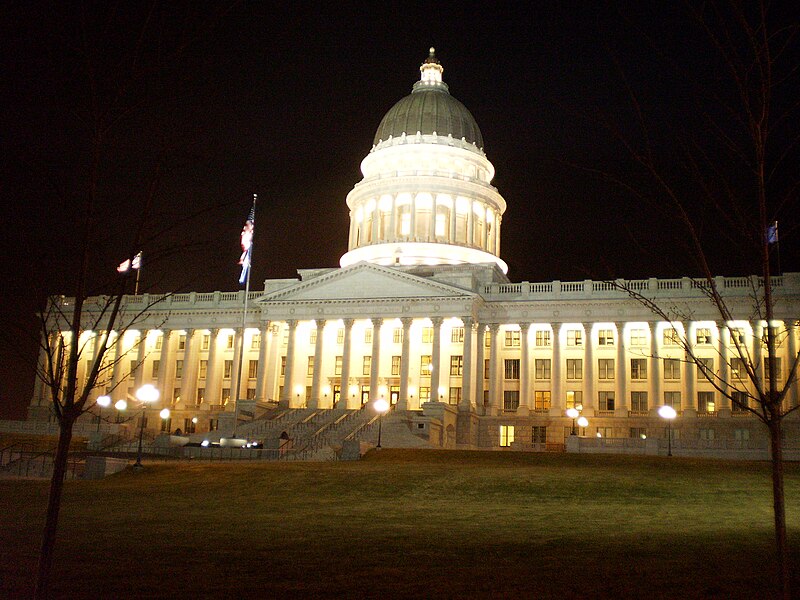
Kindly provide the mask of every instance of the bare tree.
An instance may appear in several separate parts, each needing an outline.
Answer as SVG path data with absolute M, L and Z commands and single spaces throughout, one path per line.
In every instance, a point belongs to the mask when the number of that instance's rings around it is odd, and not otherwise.
M 752 7 L 733 2 L 689 3 L 686 7 L 691 23 L 711 47 L 707 64 L 713 81 L 697 79 L 649 33 L 628 21 L 657 54 L 665 72 L 672 72 L 691 93 L 692 108 L 699 118 L 690 125 L 676 123 L 667 135 L 662 124 L 651 116 L 626 75 L 626 68 L 614 57 L 628 96 L 637 134 L 632 134 L 615 119 L 605 117 L 600 120 L 634 162 L 633 173 L 612 173 L 604 168 L 588 169 L 619 185 L 681 225 L 676 230 L 695 263 L 697 274 L 693 284 L 705 293 L 719 315 L 720 334 L 730 338 L 715 370 L 697 355 L 686 331 L 673 340 L 685 350 L 685 359 L 695 365 L 698 373 L 735 407 L 756 416 L 768 430 L 771 451 L 774 522 L 778 572 L 783 597 L 790 598 L 790 573 L 785 511 L 782 431 L 786 418 L 799 408 L 788 403 L 797 382 L 798 357 L 794 321 L 776 328 L 774 318 L 781 278 L 776 276 L 778 219 L 786 232 L 794 232 L 800 177 L 798 173 L 798 77 L 800 70 L 797 23 L 772 16 L 764 2 Z M 736 267 L 757 274 L 750 278 L 751 311 L 749 315 L 735 314 L 719 279 L 714 277 L 714 251 L 721 238 L 730 242 L 731 254 L 739 253 L 740 261 Z M 619 279 L 613 283 L 666 322 L 685 321 L 692 318 L 681 306 L 667 305 Z M 732 321 L 743 317 L 766 324 L 763 337 L 755 336 L 753 352 Z M 780 372 L 780 349 L 788 339 L 790 354 L 784 381 Z

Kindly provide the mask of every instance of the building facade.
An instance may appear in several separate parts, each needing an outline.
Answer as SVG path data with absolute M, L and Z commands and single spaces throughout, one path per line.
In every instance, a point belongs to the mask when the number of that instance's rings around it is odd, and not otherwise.
M 143 318 L 125 332 L 85 331 L 81 336 L 83 378 L 96 344 L 107 344 L 112 367 L 105 387 L 113 400 L 134 398 L 137 387 L 150 382 L 162 393 L 149 426 L 196 432 L 232 428 L 234 420 L 252 418 L 266 402 L 287 408 L 355 410 L 381 397 L 391 403 L 394 427 L 434 447 L 522 448 L 561 443 L 576 427 L 564 411 L 577 406 L 590 423 L 577 433 L 608 438 L 663 437 L 664 423 L 655 412 L 666 403 L 678 412 L 674 430 L 685 439 L 754 441 L 767 434 L 756 418 L 743 408 L 749 389 L 738 349 L 745 348 L 755 368 L 764 370 L 764 321 L 754 317 L 753 291 L 761 285 L 755 277 L 716 278 L 734 319 L 721 320 L 702 283 L 691 279 L 512 283 L 500 254 L 500 231 L 506 202 L 491 184 L 495 170 L 484 153 L 481 132 L 469 111 L 450 94 L 432 48 L 411 93 L 389 110 L 378 127 L 372 150 L 362 162 L 363 178 L 346 197 L 351 216 L 347 250 L 338 267 L 300 270 L 296 279 L 267 280 L 261 290 L 248 293 L 249 310 L 243 320 L 245 292 L 225 292 L 128 296 L 123 304 L 130 315 L 150 306 Z M 781 355 L 775 376 L 785 383 L 798 353 L 796 320 L 800 314 L 800 273 L 774 277 L 776 330 Z M 37 382 L 28 418 L 45 421 L 51 412 L 44 388 Z M 670 320 L 659 319 L 635 294 L 671 309 Z M 741 391 L 741 403 L 732 403 L 718 388 L 722 381 Z M 173 410 L 169 424 L 155 416 L 163 406 Z M 797 383 L 791 385 L 788 402 L 798 404 Z

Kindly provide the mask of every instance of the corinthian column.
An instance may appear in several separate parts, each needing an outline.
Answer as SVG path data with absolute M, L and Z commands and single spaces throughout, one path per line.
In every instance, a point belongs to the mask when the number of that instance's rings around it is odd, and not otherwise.
M 413 318 L 401 318 L 403 333 L 400 372 L 400 386 L 399 397 L 396 408 L 398 410 L 409 410 L 409 405 L 408 397 L 409 379 L 410 355 L 410 330 L 413 322 Z
M 311 397 L 308 402 L 308 408 L 319 408 L 321 404 L 321 392 L 320 385 L 323 368 L 323 351 L 324 329 L 327 321 L 319 318 L 316 322 L 316 338 L 315 343 L 314 366 L 312 377 L 312 384 Z

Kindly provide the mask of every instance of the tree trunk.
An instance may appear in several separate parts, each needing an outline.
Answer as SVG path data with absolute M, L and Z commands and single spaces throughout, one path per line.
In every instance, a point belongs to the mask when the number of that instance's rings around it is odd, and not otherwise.
M 791 585 L 789 565 L 789 554 L 786 525 L 785 512 L 784 483 L 781 431 L 781 420 L 769 421 L 769 428 L 771 447 L 773 495 L 773 503 L 777 556 L 782 597 L 786 600 L 790 599 L 791 595 L 790 591 Z
M 40 553 L 35 593 L 34 597 L 38 600 L 46 599 L 49 595 L 49 582 L 55 544 L 58 521 L 69 450 L 72 436 L 73 420 L 63 416 L 60 425 L 60 430 L 57 448 L 53 461 L 53 471 L 42 543 Z

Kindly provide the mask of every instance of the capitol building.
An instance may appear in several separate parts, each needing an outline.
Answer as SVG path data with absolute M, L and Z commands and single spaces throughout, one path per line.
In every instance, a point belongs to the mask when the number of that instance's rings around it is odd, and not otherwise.
M 485 152 L 482 134 L 470 111 L 452 95 L 443 77 L 444 68 L 431 50 L 410 93 L 390 108 L 378 125 L 372 148 L 360 164 L 363 177 L 346 197 L 350 218 L 348 249 L 337 268 L 301 269 L 295 279 L 269 279 L 256 292 L 246 291 L 127 295 L 123 306 L 128 315 L 148 307 L 143 317 L 123 332 L 84 331 L 81 335 L 83 377 L 96 343 L 107 343 L 113 364 L 104 387 L 93 394 L 131 400 L 141 385 L 153 384 L 161 397 L 148 411 L 147 427 L 203 436 L 257 431 L 253 424 L 280 411 L 316 415 L 371 411 L 371 402 L 383 398 L 392 408 L 384 418 L 384 445 L 481 449 L 559 447 L 576 429 L 579 437 L 595 439 L 664 439 L 666 426 L 657 409 L 670 404 L 679 415 L 671 425 L 676 441 L 765 441 L 766 429 L 757 418 L 719 392 L 687 357 L 686 343 L 707 369 L 746 394 L 748 387 L 733 342 L 746 346 L 756 368 L 763 368 L 765 321 L 758 319 L 752 295 L 760 284 L 757 277 L 716 278 L 733 318 L 723 321 L 700 281 L 689 278 L 604 281 L 511 282 L 502 255 L 501 234 L 507 202 L 492 183 L 496 171 Z M 776 375 L 784 384 L 798 350 L 796 322 L 800 314 L 800 273 L 774 277 L 775 313 L 781 356 Z M 29 410 L 29 421 L 53 420 L 47 390 L 37 381 Z M 656 316 L 634 293 L 674 312 L 669 321 Z M 565 411 L 575 407 L 586 420 L 578 427 Z M 798 437 L 797 419 L 786 421 L 787 435 Z M 787 397 L 791 406 L 799 402 L 796 382 Z M 169 423 L 157 416 L 164 407 L 171 409 Z M 95 409 L 83 417 L 90 426 L 99 413 Z M 63 309 L 69 312 L 70 298 L 63 298 Z

